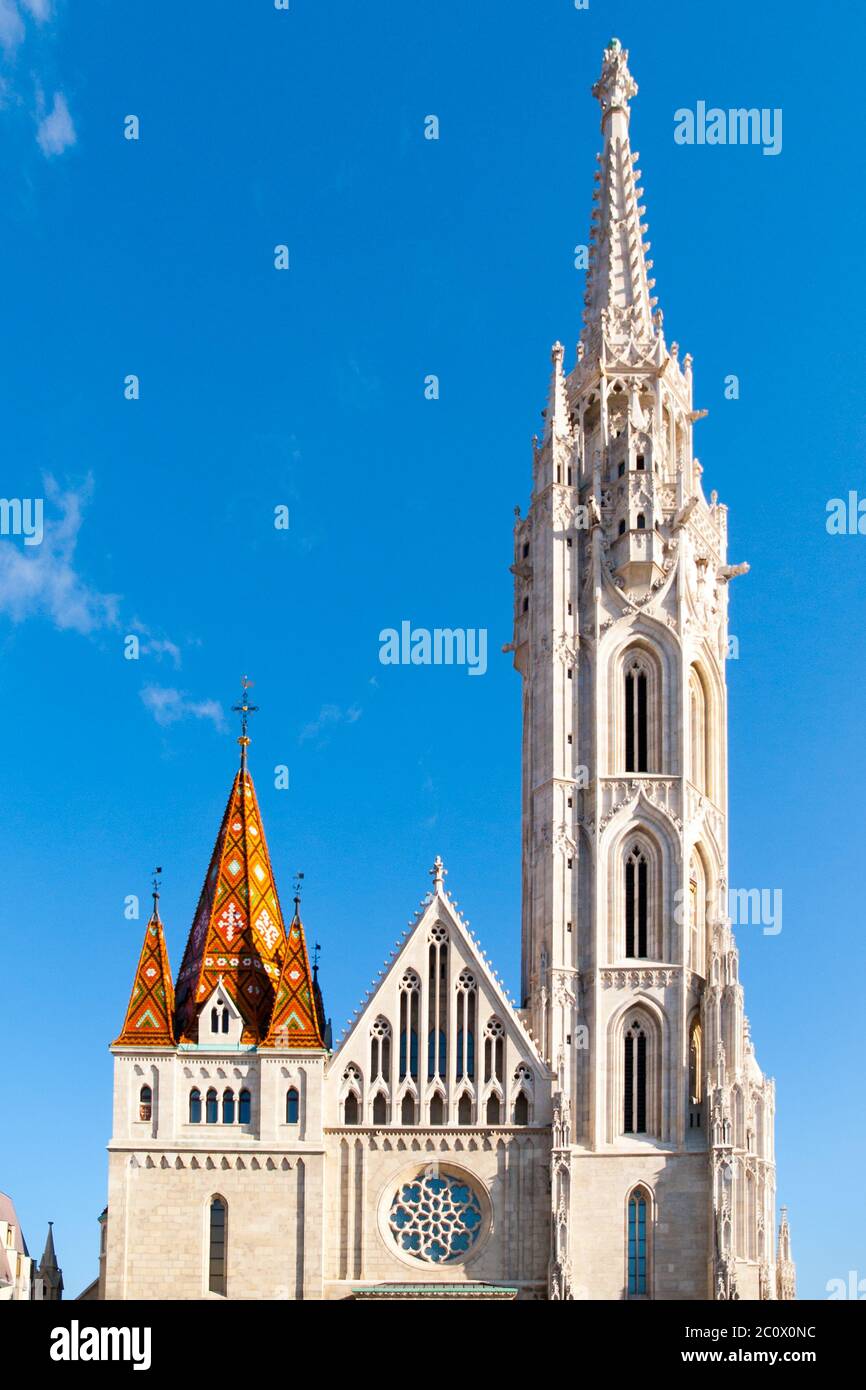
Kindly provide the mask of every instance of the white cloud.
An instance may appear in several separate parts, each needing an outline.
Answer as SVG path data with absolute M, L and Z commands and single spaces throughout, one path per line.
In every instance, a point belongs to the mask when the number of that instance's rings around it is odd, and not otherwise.
M 306 725 L 300 734 L 299 741 L 304 742 L 316 737 L 327 729 L 342 723 L 354 724 L 361 717 L 362 711 L 358 706 L 352 706 L 344 710 L 336 704 L 327 704 L 322 707 L 316 720 Z
M 141 699 L 159 725 L 165 727 L 186 718 L 206 719 L 211 721 L 218 731 L 223 731 L 226 725 L 221 705 L 215 700 L 192 701 L 185 693 L 174 688 L 149 685 L 140 690 Z
M 62 491 L 52 478 L 47 477 L 44 482 L 46 496 L 60 511 L 60 519 L 47 519 L 44 524 L 44 538 L 39 546 L 23 547 L 10 537 L 0 538 L 0 612 L 17 624 L 31 617 L 47 617 L 58 629 L 75 631 L 87 636 L 102 628 L 115 628 L 118 623 L 118 596 L 99 592 L 88 585 L 75 569 L 75 552 L 84 509 L 92 491 L 92 483 L 89 477 L 81 491 Z
M 0 0 L 0 45 L 8 52 L 13 51 L 23 40 L 25 33 L 25 26 L 17 6 L 13 0 Z
M 51 0 L 19 0 L 24 7 L 38 23 L 42 23 L 51 18 L 52 9 Z
M 77 138 L 74 126 L 63 92 L 55 93 L 53 106 L 50 112 L 39 120 L 37 127 L 37 141 L 45 156 L 49 158 L 59 154 L 76 143 Z
M 149 627 L 135 618 L 130 625 L 130 631 L 138 635 L 140 639 L 139 648 L 140 655 L 154 656 L 157 661 L 161 661 L 163 657 L 169 657 L 177 670 L 182 665 L 182 656 L 180 647 L 168 638 L 154 636 Z

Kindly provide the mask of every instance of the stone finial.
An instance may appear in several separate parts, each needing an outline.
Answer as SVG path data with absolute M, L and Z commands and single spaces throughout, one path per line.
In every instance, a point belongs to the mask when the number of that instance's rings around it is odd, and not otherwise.
M 628 103 L 638 92 L 638 87 L 628 68 L 628 51 L 623 49 L 618 38 L 613 38 L 604 50 L 601 75 L 592 88 L 592 95 L 600 101 L 602 108 L 602 123 L 613 110 L 622 110 L 628 116 L 629 112 Z
M 429 872 L 433 881 L 433 888 L 435 894 L 444 891 L 444 878 L 447 873 L 441 857 L 437 855 L 432 868 Z

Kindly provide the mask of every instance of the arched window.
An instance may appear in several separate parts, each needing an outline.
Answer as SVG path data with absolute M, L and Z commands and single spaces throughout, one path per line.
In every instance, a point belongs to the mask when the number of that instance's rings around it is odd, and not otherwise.
M 632 958 L 646 958 L 648 954 L 648 867 L 647 858 L 640 845 L 636 843 L 627 856 L 625 866 L 625 956 Z
M 640 653 L 633 653 L 626 664 L 624 676 L 625 718 L 625 771 L 644 772 L 649 771 L 649 678 L 650 674 L 646 660 Z
M 647 1034 L 639 1018 L 636 1018 L 626 1030 L 624 1038 L 624 1105 L 623 1128 L 625 1133 L 645 1133 L 647 1129 Z
M 381 1017 L 375 1020 L 371 1030 L 371 1061 L 370 1076 L 371 1082 L 380 1079 L 390 1085 L 391 1075 L 391 1027 L 387 1020 Z
M 400 989 L 400 1041 L 399 1078 L 402 1082 L 408 1075 L 413 1081 L 418 1082 L 418 1048 L 420 981 L 414 971 L 409 970 L 403 976 Z
M 436 1092 L 431 1099 L 430 1104 L 430 1125 L 443 1125 L 445 1121 L 444 1099 L 440 1092 Z
M 384 1093 L 378 1092 L 374 1098 L 373 1105 L 373 1123 L 379 1125 L 387 1123 L 388 1116 L 387 1112 L 388 1106 L 387 1099 Z
M 649 1205 L 647 1195 L 642 1189 L 638 1189 L 629 1196 L 627 1211 L 627 1272 L 629 1297 L 646 1297 L 648 1293 L 648 1271 L 649 1267 L 648 1234 L 648 1219 Z
M 689 1035 L 689 1054 L 688 1058 L 689 1084 L 689 1128 L 700 1128 L 702 1121 L 703 1084 L 702 1033 L 700 1021 L 696 1017 L 692 1024 Z
M 217 1003 L 211 1010 L 211 1030 L 212 1034 L 227 1034 L 229 1030 L 229 1013 L 224 1000 L 220 998 Z
M 644 513 L 639 513 L 636 520 L 637 528 L 642 530 L 646 528 L 646 519 Z
M 471 1097 L 467 1092 L 463 1092 L 459 1099 L 458 1108 L 458 1124 L 462 1126 L 472 1125 L 472 1101 Z
M 625 534 L 626 530 L 626 521 L 623 519 L 621 519 L 618 526 L 618 535 L 621 536 Z
M 514 1125 L 528 1125 L 529 1121 L 529 1105 L 528 1098 L 525 1091 L 521 1090 L 516 1096 L 514 1104 Z
M 241 1124 L 249 1124 L 251 1120 L 251 1101 L 250 1092 L 246 1089 L 242 1089 L 239 1095 L 238 1106 L 238 1122 Z
M 143 1085 L 140 1090 L 139 1103 L 139 1118 L 143 1121 L 150 1121 L 152 1114 L 152 1088 L 148 1085 Z
M 696 850 L 690 858 L 689 889 L 689 962 L 693 971 L 698 974 L 703 974 L 705 967 L 705 946 L 707 911 L 706 896 L 706 877 L 702 859 Z
M 488 1022 L 485 1030 L 484 1081 L 496 1080 L 502 1083 L 504 1076 L 504 1028 L 500 1018 L 493 1017 Z
M 214 1006 L 211 1011 L 211 1032 L 215 1034 L 219 1032 L 219 1010 Z
M 415 1100 L 413 1096 L 410 1092 L 406 1092 L 403 1097 L 401 1105 L 401 1124 L 404 1126 L 411 1126 L 415 1124 Z
M 457 1048 L 456 1073 L 458 1081 L 465 1078 L 475 1081 L 475 1045 L 477 1001 L 475 979 L 469 971 L 465 970 L 460 973 L 457 984 Z
M 499 1096 L 493 1092 L 488 1098 L 486 1110 L 486 1119 L 488 1125 L 499 1125 L 501 1121 L 501 1104 Z
M 697 668 L 693 664 L 689 671 L 689 776 L 694 786 L 709 796 L 713 794 L 711 771 L 712 760 L 711 733 L 709 714 L 709 704 L 704 682 Z
M 746 1259 L 756 1260 L 757 1223 L 756 1202 L 756 1185 L 752 1171 L 746 1171 L 746 1210 L 747 1232 L 747 1250 Z
M 195 1088 L 190 1092 L 189 1101 L 189 1122 L 196 1124 L 201 1123 L 202 1113 L 201 1091 Z
M 220 1197 L 214 1197 L 210 1203 L 209 1226 L 209 1259 L 208 1288 L 209 1292 L 227 1296 L 227 1203 Z
M 286 1099 L 286 1122 L 289 1124 L 297 1124 L 299 1121 L 299 1093 L 296 1087 L 291 1087 L 287 1090 Z
M 357 1125 L 359 1122 L 359 1104 L 357 1095 L 353 1092 L 349 1092 L 345 1097 L 344 1106 L 344 1125 Z
M 223 1034 L 227 1034 L 229 1030 L 229 1013 L 227 1008 L 223 1007 L 222 1016 L 221 1029 Z
M 214 1124 L 218 1122 L 218 1100 L 217 1091 L 212 1088 L 207 1091 L 206 1098 L 206 1122 L 209 1124 Z
M 448 1011 L 448 946 L 446 929 L 438 922 L 431 930 L 429 939 L 428 992 L 429 1025 L 427 1077 L 431 1080 L 437 1077 L 444 1080 L 446 1073 Z
M 223 1094 L 222 1107 L 222 1122 L 225 1124 L 233 1124 L 235 1120 L 235 1099 L 234 1092 L 230 1089 L 226 1089 Z

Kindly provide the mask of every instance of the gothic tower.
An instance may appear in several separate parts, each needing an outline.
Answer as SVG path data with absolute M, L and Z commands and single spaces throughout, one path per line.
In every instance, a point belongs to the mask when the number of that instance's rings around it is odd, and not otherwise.
M 610 41 L 593 94 L 601 104 L 602 153 L 598 156 L 583 329 L 574 368 L 565 375 L 563 346 L 556 343 L 542 440 L 535 440 L 532 505 L 515 527 L 514 662 L 523 684 L 522 986 L 524 1014 L 556 1078 L 553 1140 L 551 1296 L 562 1298 L 775 1297 L 773 1083 L 762 1076 L 752 1052 L 728 911 L 726 702 L 727 584 L 748 566 L 727 564 L 727 509 L 702 490 L 700 465 L 693 454 L 692 359 L 667 342 L 653 290 L 639 171 L 629 140 L 630 101 L 638 92 L 619 41 Z

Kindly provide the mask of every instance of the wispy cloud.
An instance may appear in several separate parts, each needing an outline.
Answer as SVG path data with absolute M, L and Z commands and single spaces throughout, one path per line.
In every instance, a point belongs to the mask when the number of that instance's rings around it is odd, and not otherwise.
M 75 553 L 84 510 L 92 492 L 92 481 L 88 476 L 83 489 L 63 491 L 49 475 L 43 482 L 47 499 L 59 510 L 59 517 L 45 519 L 43 542 L 37 547 L 21 547 L 8 538 L 0 542 L 0 612 L 18 624 L 32 617 L 46 618 L 60 630 L 72 630 L 87 636 L 103 628 L 115 628 L 118 624 L 119 596 L 100 592 L 88 584 L 76 570 Z
M 161 631 L 156 632 L 136 617 L 131 622 L 121 613 L 121 596 L 102 592 L 90 584 L 79 569 L 76 552 L 85 512 L 93 491 L 93 481 L 89 475 L 82 486 L 62 489 L 51 476 L 45 476 L 42 484 L 46 500 L 58 515 L 43 517 L 41 544 L 20 543 L 15 535 L 0 537 L 0 613 L 17 625 L 31 619 L 45 619 L 59 630 L 69 630 L 91 637 L 102 631 L 133 633 L 139 638 L 139 655 L 159 661 L 169 659 L 177 670 L 183 660 L 180 646 Z
M 345 709 L 335 704 L 326 704 L 321 707 L 318 717 L 303 728 L 299 737 L 299 742 L 305 742 L 317 737 L 334 727 L 341 724 L 354 724 L 361 717 L 362 711 L 358 706 L 351 706 Z
M 136 618 L 130 625 L 131 630 L 140 638 L 139 647 L 140 655 L 151 656 L 160 662 L 165 656 L 173 662 L 176 670 L 180 668 L 182 661 L 181 649 L 177 644 L 168 638 L 154 635 L 150 628 Z
M 226 726 L 222 706 L 216 700 L 207 700 L 197 701 L 190 699 L 187 693 L 175 688 L 153 685 L 144 686 L 140 693 L 143 702 L 158 724 L 164 727 L 188 718 L 208 720 L 212 722 L 216 730 L 222 732 Z
M 49 158 L 60 154 L 65 150 L 76 143 L 77 137 L 65 97 L 61 91 L 54 95 L 52 110 L 39 119 L 37 125 L 37 141 L 45 156 Z
M 23 40 L 26 32 L 24 21 L 15 0 L 0 0 L 0 45 L 7 54 L 14 51 Z
M 20 4 L 39 23 L 45 22 L 52 17 L 52 5 L 51 0 L 19 0 Z
M 17 62 L 19 49 L 34 29 L 44 31 L 49 45 L 53 37 L 50 24 L 54 17 L 52 0 L 0 0 L 0 55 L 9 62 L 11 76 L 0 75 L 0 109 L 25 106 L 32 111 L 36 125 L 36 140 L 46 159 L 54 158 L 77 143 L 75 127 L 64 91 L 55 91 L 49 110 L 40 78 L 46 53 L 46 43 L 39 39 L 35 46 L 36 56 L 28 65 L 35 90 L 35 111 L 29 94 L 25 97 L 15 68 L 23 74 L 26 65 Z M 34 46 L 28 43 L 28 51 Z

